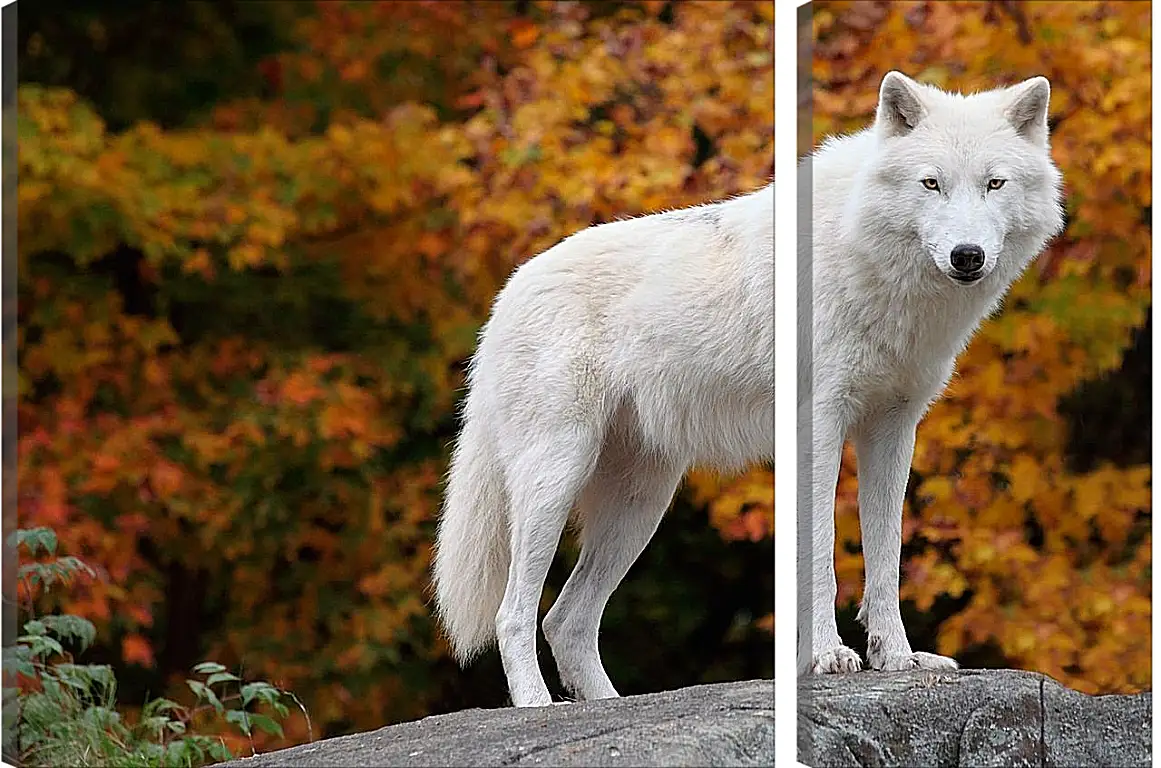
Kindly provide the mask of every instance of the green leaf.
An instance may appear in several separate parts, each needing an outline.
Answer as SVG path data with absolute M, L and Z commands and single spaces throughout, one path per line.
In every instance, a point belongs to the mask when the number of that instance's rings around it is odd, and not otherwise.
M 267 702 L 271 702 L 277 699 L 280 693 L 277 688 L 266 682 L 262 681 L 245 684 L 241 689 L 242 701 L 244 706 L 248 704 L 255 698 L 261 701 Z
M 83 721 L 95 727 L 103 730 L 112 728 L 121 723 L 121 715 L 113 709 L 101 706 L 91 706 L 83 712 L 82 719 Z
M 255 713 L 249 715 L 251 722 L 262 730 L 269 734 L 277 735 L 280 739 L 283 735 L 283 730 L 280 724 L 267 716 Z
M 25 623 L 24 628 L 25 632 L 29 635 L 42 636 L 47 634 L 48 628 L 42 620 L 34 619 Z
M 143 707 L 143 714 L 147 716 L 159 715 L 164 713 L 180 711 L 184 709 L 181 705 L 167 698 L 157 698 L 146 703 Z
M 216 711 L 220 712 L 224 711 L 224 706 L 214 692 L 205 685 L 198 681 L 192 680 L 186 680 L 187 684 L 197 697 L 200 700 L 210 703 Z
M 24 546 L 31 555 L 36 555 L 38 549 L 42 549 L 49 555 L 55 554 L 57 546 L 57 536 L 52 529 L 44 527 L 29 529 L 19 529 L 9 536 L 8 542 L 9 546 L 15 549 Z
M 33 655 L 39 657 L 46 657 L 52 655 L 63 655 L 64 650 L 60 643 L 55 639 L 45 635 L 27 635 L 17 638 L 17 642 L 26 643 L 31 650 Z
M 242 733 L 248 736 L 252 735 L 252 715 L 243 710 L 230 710 L 225 713 L 225 717 L 227 721 L 237 726 Z
M 226 671 L 226 667 L 217 662 L 209 661 L 204 661 L 194 666 L 192 672 L 199 674 L 209 674 L 222 672 Z
M 240 678 L 229 672 L 215 672 L 214 674 L 210 675 L 206 682 L 206 685 L 211 686 L 225 682 L 239 681 Z
M 58 663 L 53 666 L 54 671 L 62 682 L 72 687 L 91 693 L 95 696 L 111 696 L 116 687 L 116 679 L 112 667 L 108 665 L 80 665 L 68 663 Z
M 62 577 L 67 577 L 80 572 L 92 577 L 96 577 L 96 571 L 86 563 L 73 556 L 64 556 L 57 559 L 54 564 Z
M 223 762 L 231 760 L 235 757 L 223 741 L 217 740 L 209 744 L 207 751 L 211 758 L 216 762 Z
M 14 671 L 30 677 L 35 677 L 37 673 L 31 649 L 27 644 L 15 644 L 3 650 L 3 665 L 6 671 Z
M 43 616 L 41 620 L 46 628 L 62 639 L 75 639 L 83 652 L 95 641 L 95 626 L 89 621 L 81 617 L 67 614 Z
M 182 766 L 194 764 L 196 756 L 191 752 L 195 745 L 187 739 L 180 739 L 169 743 L 166 748 L 166 754 L 164 760 L 164 764 L 170 766 Z

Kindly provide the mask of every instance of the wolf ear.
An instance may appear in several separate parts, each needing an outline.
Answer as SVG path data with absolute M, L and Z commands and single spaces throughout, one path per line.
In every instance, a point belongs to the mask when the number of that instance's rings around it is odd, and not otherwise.
M 1042 76 L 1029 79 L 1011 88 L 1012 95 L 1008 104 L 1003 112 L 1018 134 L 1037 144 L 1047 143 L 1048 131 L 1048 109 L 1050 97 L 1050 86 L 1048 80 Z
M 879 102 L 876 114 L 876 123 L 886 137 L 904 135 L 914 129 L 928 112 L 922 101 L 918 83 L 896 71 L 890 71 L 884 77 L 880 86 Z

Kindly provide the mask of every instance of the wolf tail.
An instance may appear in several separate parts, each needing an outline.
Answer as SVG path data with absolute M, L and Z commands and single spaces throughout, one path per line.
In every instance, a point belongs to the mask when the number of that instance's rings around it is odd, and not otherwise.
M 435 547 L 433 574 L 437 614 L 449 638 L 454 656 L 460 664 L 465 664 L 495 641 L 495 621 L 506 587 L 510 557 L 505 493 L 501 467 L 497 461 L 490 436 L 477 411 L 472 408 L 470 393 L 464 409 L 464 424 L 453 453 Z

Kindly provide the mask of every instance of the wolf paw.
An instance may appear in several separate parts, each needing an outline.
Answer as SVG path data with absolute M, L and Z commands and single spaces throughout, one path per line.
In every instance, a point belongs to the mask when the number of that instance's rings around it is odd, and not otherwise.
M 869 655 L 868 662 L 868 668 L 880 671 L 903 671 L 920 669 L 946 671 L 958 669 L 958 663 L 952 658 L 924 652 L 912 652 L 912 653 Z
M 861 659 L 857 652 L 845 646 L 840 645 L 826 651 L 814 654 L 811 670 L 811 674 L 837 674 L 859 672 L 862 666 Z
M 523 695 L 511 695 L 512 705 L 517 708 L 538 707 L 547 707 L 560 702 L 554 702 L 546 688 L 545 690 Z

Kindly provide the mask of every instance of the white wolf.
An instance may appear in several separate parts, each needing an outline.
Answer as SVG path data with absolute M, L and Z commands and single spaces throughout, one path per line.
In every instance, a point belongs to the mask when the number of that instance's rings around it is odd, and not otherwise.
M 535 654 L 538 608 L 545 578 L 570 512 L 576 506 L 582 546 L 578 563 L 542 625 L 564 686 L 581 700 L 618 697 L 598 653 L 598 626 L 607 601 L 653 535 L 685 471 L 694 464 L 732 471 L 773 457 L 773 185 L 752 193 L 722 202 L 599 225 L 578 232 L 517 269 L 497 297 L 469 369 L 462 429 L 455 447 L 437 540 L 433 571 L 437 610 L 459 661 L 466 662 L 496 639 L 515 706 L 540 706 L 552 703 Z
M 912 651 L 901 618 L 898 598 L 902 507 L 918 421 L 949 380 L 956 359 L 983 318 L 995 310 L 1009 286 L 1062 227 L 1061 176 L 1050 156 L 1047 117 L 1050 92 L 1048 80 L 1038 76 L 1011 87 L 966 96 L 944 92 L 891 71 L 882 80 L 874 125 L 859 133 L 826 141 L 809 160 L 813 175 L 812 269 L 799 272 L 813 293 L 813 318 L 799 317 L 800 329 L 813 328 L 813 349 L 799 342 L 799 423 L 810 423 L 811 469 L 799 490 L 812 494 L 810 526 L 800 538 L 798 672 L 854 672 L 862 666 L 858 654 L 841 643 L 835 618 L 834 499 L 843 442 L 852 438 L 858 462 L 859 509 L 866 580 L 859 616 L 868 633 L 867 664 L 877 670 L 956 668 L 951 658 Z

